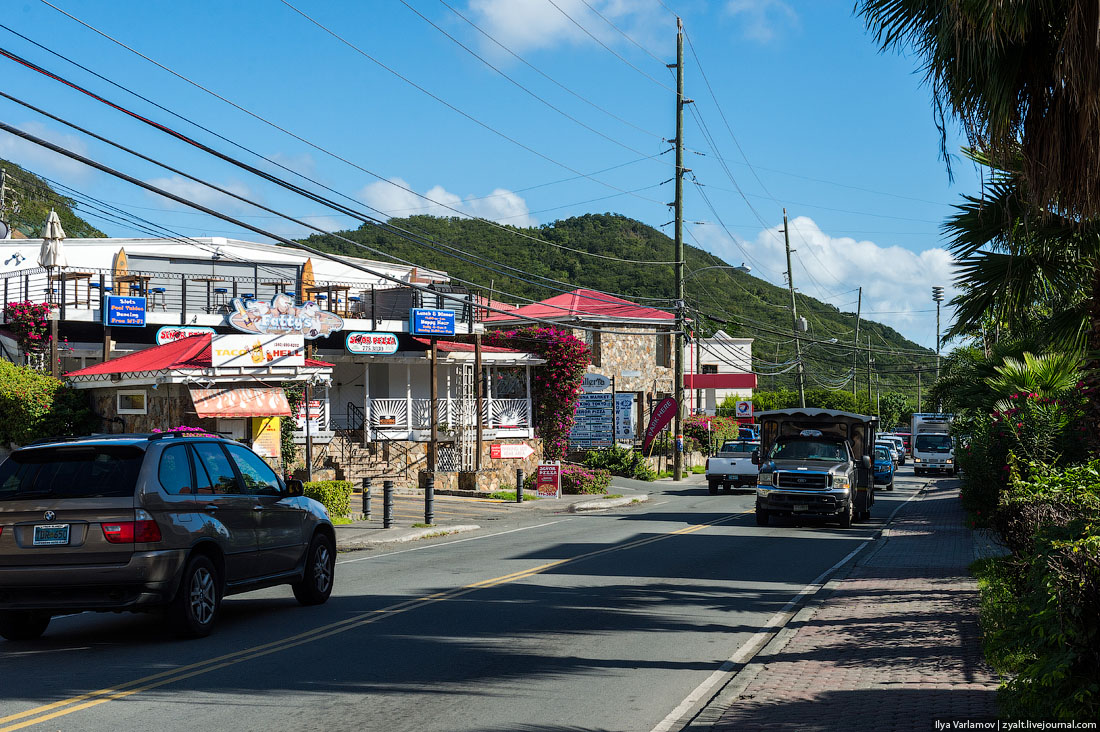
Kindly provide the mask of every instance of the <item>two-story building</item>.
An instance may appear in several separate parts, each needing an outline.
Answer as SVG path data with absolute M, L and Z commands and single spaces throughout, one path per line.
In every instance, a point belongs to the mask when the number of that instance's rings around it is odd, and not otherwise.
M 752 365 L 752 338 L 734 338 L 720 330 L 710 337 L 697 339 L 685 347 L 685 362 L 687 369 L 685 376 L 685 396 L 692 411 L 713 416 L 727 398 L 751 401 L 753 392 L 757 385 L 757 378 Z

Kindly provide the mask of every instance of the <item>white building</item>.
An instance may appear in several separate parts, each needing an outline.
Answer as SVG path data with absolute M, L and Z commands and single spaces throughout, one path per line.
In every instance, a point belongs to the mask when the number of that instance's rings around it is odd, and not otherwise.
M 690 408 L 694 411 L 702 410 L 708 415 L 714 415 L 725 399 L 730 397 L 740 400 L 751 400 L 754 389 L 757 385 L 757 378 L 752 366 L 752 338 L 733 338 L 721 330 L 710 337 L 697 339 L 692 343 L 685 346 L 685 389 Z

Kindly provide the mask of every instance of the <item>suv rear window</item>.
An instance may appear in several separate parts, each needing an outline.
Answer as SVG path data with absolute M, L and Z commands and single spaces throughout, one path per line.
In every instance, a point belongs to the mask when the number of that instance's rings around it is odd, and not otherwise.
M 30 449 L 16 452 L 0 465 L 0 501 L 48 496 L 54 498 L 121 497 L 134 495 L 137 478 L 145 453 L 137 447 L 116 445 L 108 446 L 92 446 L 82 445 Z

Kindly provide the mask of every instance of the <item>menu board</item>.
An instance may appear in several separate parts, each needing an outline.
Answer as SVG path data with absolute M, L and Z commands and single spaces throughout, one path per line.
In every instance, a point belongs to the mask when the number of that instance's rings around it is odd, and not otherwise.
M 574 450 L 584 450 L 602 447 L 609 447 L 613 444 L 615 419 L 613 393 L 581 393 L 576 414 L 576 421 L 569 438 L 570 448 Z

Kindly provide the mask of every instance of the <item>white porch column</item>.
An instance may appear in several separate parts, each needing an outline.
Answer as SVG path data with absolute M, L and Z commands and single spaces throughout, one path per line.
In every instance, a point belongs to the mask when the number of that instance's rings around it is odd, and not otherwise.
M 533 436 L 533 421 L 532 404 L 531 381 L 531 369 L 530 365 L 525 365 L 526 397 L 526 404 L 528 428 L 529 433 Z
M 446 378 L 446 387 L 445 391 L 446 399 L 446 405 L 447 423 L 448 427 L 453 427 L 452 397 L 451 390 L 452 383 L 451 372 L 451 366 L 445 366 Z
M 494 386 L 493 371 L 493 367 L 490 365 L 487 370 L 487 375 L 488 387 L 486 397 L 487 410 L 486 417 L 486 426 L 492 429 L 493 402 Z
M 364 413 L 363 440 L 364 444 L 370 443 L 371 411 L 370 386 L 369 373 L 369 361 L 364 361 Z
M 410 431 L 413 429 L 412 424 L 413 412 L 412 407 L 411 384 L 411 364 L 406 362 L 406 429 Z

